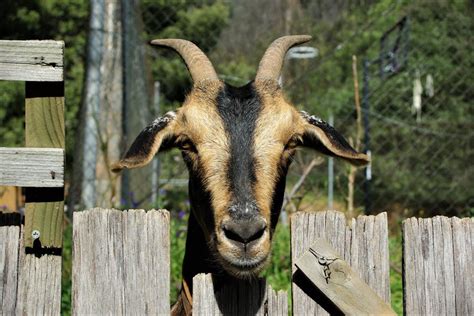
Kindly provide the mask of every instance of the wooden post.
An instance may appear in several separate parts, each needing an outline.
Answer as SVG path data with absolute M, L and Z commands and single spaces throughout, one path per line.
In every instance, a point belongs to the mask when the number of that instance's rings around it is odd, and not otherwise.
M 403 230 L 404 299 L 405 311 L 406 315 L 474 315 L 474 302 L 472 295 L 474 283 L 473 279 L 474 253 L 474 218 L 449 218 L 442 216 L 423 219 L 411 218 L 404 221 L 402 226 Z
M 268 285 L 264 279 L 247 280 L 225 279 L 213 276 L 209 274 L 199 274 L 193 278 L 193 314 L 198 315 L 275 315 L 279 316 L 288 315 L 288 308 L 287 295 L 285 291 L 280 291 L 276 292 Z
M 64 111 L 64 82 L 26 82 L 26 90 L 25 94 L 26 102 L 25 117 L 26 129 L 25 138 L 27 147 L 65 148 Z M 64 208 L 64 191 L 63 187 L 53 189 L 47 188 L 26 188 L 25 227 L 25 247 L 33 248 L 33 239 L 32 234 L 34 230 L 40 233 L 40 237 L 34 241 L 39 242 L 38 246 L 50 248 L 56 248 L 60 249 L 62 246 L 62 224 Z
M 74 213 L 73 228 L 73 297 L 72 306 L 74 315 L 146 315 L 164 315 L 170 313 L 169 295 L 170 291 L 170 266 L 169 213 L 163 210 L 145 212 L 141 210 L 122 211 L 96 208 L 88 211 Z
M 389 264 L 387 218 L 385 212 L 375 216 L 360 216 L 356 219 L 351 219 L 350 226 L 346 226 L 346 219 L 343 213 L 331 211 L 323 212 L 303 212 L 295 213 L 291 219 L 291 233 L 293 281 L 292 286 L 293 296 L 293 315 L 328 315 L 328 312 L 340 312 L 333 303 L 327 301 L 322 293 L 317 293 L 314 287 L 303 278 L 294 265 L 297 259 L 307 251 L 317 238 L 322 238 L 328 241 L 336 251 L 359 275 L 386 303 L 390 304 Z

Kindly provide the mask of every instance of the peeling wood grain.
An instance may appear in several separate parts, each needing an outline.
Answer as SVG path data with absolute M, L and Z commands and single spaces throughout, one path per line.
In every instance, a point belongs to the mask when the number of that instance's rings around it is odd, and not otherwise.
M 18 283 L 19 287 L 18 292 L 17 315 L 60 315 L 61 301 L 61 267 L 62 261 L 60 255 L 43 255 L 38 257 L 33 254 L 25 254 L 23 246 L 20 252 L 20 270 Z
M 404 293 L 405 312 L 409 315 L 417 314 L 446 315 L 474 315 L 474 300 L 472 300 L 474 265 L 473 253 L 474 219 L 470 218 L 459 219 L 455 217 L 451 218 L 440 216 L 424 219 L 410 218 L 403 222 Z
M 163 210 L 145 212 L 141 210 L 122 211 L 96 208 L 88 211 L 74 213 L 73 230 L 73 315 L 95 314 L 122 315 L 128 314 L 133 315 L 156 315 L 169 314 L 170 310 L 169 294 L 170 268 L 169 213 Z
M 15 314 L 17 302 L 18 288 L 18 270 L 20 246 L 20 226 L 0 226 L 0 312 L 9 315 Z M 0 218 L 3 216 L 0 212 Z
M 0 226 L 0 314 L 5 315 L 59 315 L 61 303 L 61 256 L 53 255 L 48 255 L 36 256 L 32 254 L 26 254 L 23 242 L 23 226 Z

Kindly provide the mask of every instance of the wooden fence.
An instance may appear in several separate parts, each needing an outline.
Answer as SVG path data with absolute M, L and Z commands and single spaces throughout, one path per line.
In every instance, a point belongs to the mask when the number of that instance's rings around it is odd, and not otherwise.
M 153 211 L 134 210 L 126 211 L 95 209 L 74 214 L 73 241 L 73 311 L 74 315 L 99 314 L 164 314 L 169 312 L 170 261 L 169 246 L 169 216 L 166 210 Z M 470 218 L 461 219 L 438 216 L 430 219 L 408 219 L 403 222 L 404 254 L 403 270 L 404 280 L 405 312 L 409 315 L 451 315 L 472 315 L 474 311 L 471 297 L 472 277 L 474 221 Z M 296 213 L 291 220 L 292 242 L 292 258 L 293 262 L 316 240 L 321 237 L 328 241 L 338 253 L 385 302 L 390 303 L 388 237 L 386 213 L 375 216 L 361 216 L 347 223 L 343 213 L 331 211 L 312 213 Z M 275 292 L 263 279 L 227 284 L 209 275 L 199 275 L 194 278 L 193 307 L 196 315 L 220 314 L 259 315 L 288 315 L 287 292 Z M 43 282 L 55 283 L 46 270 L 40 275 L 29 275 L 27 280 L 20 274 L 19 282 L 14 268 L 23 260 L 20 226 L 2 226 L 0 230 L 0 284 L 0 306 L 4 312 L 17 309 L 25 303 L 20 299 L 23 295 L 15 295 L 14 284 L 28 284 L 44 277 Z M 293 264 L 293 299 L 292 306 L 294 315 L 326 315 L 327 311 L 335 313 L 338 297 L 329 299 L 320 293 L 325 289 L 317 289 L 305 279 Z M 47 310 L 40 300 L 35 302 L 36 312 L 58 314 L 57 310 Z M 42 260 L 49 261 L 51 257 L 43 256 Z M 59 295 L 49 299 L 59 301 Z
M 14 214 L 0 214 L 0 314 L 60 314 L 61 282 L 61 258 L 64 193 L 64 149 L 65 141 L 64 118 L 64 93 L 63 70 L 64 42 L 60 41 L 0 41 L 0 80 L 10 80 L 25 81 L 25 148 L 0 148 L 0 185 L 26 187 L 25 225 L 20 227 L 20 218 Z

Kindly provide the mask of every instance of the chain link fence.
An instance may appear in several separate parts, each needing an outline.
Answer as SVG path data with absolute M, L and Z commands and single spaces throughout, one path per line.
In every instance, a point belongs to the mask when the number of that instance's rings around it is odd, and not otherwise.
M 272 40 L 284 34 L 315 34 L 314 39 L 310 44 L 319 54 L 313 58 L 292 58 L 288 54 L 282 77 L 283 88 L 291 101 L 299 108 L 333 121 L 334 126 L 360 150 L 370 152 L 372 162 L 370 168 L 357 170 L 340 161 L 335 161 L 308 151 L 298 152 L 288 178 L 286 209 L 327 209 L 349 210 L 351 214 L 389 210 L 401 212 L 405 215 L 430 215 L 439 213 L 462 216 L 471 215 L 474 208 L 473 179 L 473 101 L 474 85 L 472 74 L 474 57 L 468 50 L 474 23 L 467 12 L 464 16 L 460 10 L 446 11 L 450 4 L 440 5 L 430 10 L 422 7 L 436 4 L 378 4 L 363 22 L 345 20 L 353 9 L 363 16 L 364 8 L 374 7 L 372 1 L 334 3 L 330 1 L 211 1 L 113 1 L 120 16 L 111 23 L 99 12 L 103 25 L 98 28 L 110 43 L 115 40 L 123 53 L 115 57 L 123 69 L 120 87 L 109 88 L 121 92 L 114 111 L 100 106 L 95 114 L 82 114 L 104 118 L 98 129 L 108 126 L 108 136 L 97 131 L 92 134 L 103 138 L 88 143 L 84 135 L 93 131 L 83 121 L 81 137 L 77 143 L 82 152 L 95 153 L 96 159 L 83 159 L 74 167 L 74 175 L 83 186 L 73 186 L 70 191 L 71 210 L 85 206 L 164 207 L 184 210 L 187 190 L 187 172 L 178 150 L 160 154 L 150 166 L 141 170 L 127 171 L 120 177 L 101 170 L 119 153 L 123 154 L 140 130 L 157 116 L 178 107 L 192 87 L 184 62 L 173 52 L 148 46 L 147 41 L 154 38 L 185 38 L 193 41 L 209 56 L 221 78 L 230 84 L 242 85 L 253 79 L 259 60 Z M 119 135 L 120 139 L 114 150 L 110 151 L 110 140 Z M 109 120 L 103 111 L 120 114 L 118 119 Z M 357 85 L 360 97 L 354 97 Z M 88 191 L 93 197 L 83 197 Z

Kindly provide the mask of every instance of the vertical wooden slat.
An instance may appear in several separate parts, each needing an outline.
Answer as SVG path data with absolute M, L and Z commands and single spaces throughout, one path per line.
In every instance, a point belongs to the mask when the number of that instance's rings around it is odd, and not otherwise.
M 288 299 L 287 292 L 282 290 L 278 291 L 273 290 L 271 286 L 268 284 L 267 293 L 267 298 L 268 302 L 267 307 L 267 315 L 276 316 L 288 316 Z
M 474 315 L 474 301 L 473 297 L 474 283 L 473 279 L 474 277 L 474 239 L 474 218 L 465 218 L 461 219 L 457 218 L 452 218 L 453 236 L 453 248 L 454 274 L 455 278 L 454 282 L 455 286 L 456 315 Z
M 61 256 L 57 255 L 43 255 L 39 257 L 32 254 L 25 254 L 22 247 L 20 254 L 20 265 L 21 269 L 19 275 L 19 283 L 17 309 L 17 315 L 60 315 L 61 290 Z
M 64 82 L 26 82 L 25 99 L 26 104 L 25 113 L 25 142 L 27 147 L 38 147 L 61 148 L 65 148 L 64 111 Z M 62 223 L 64 207 L 64 188 L 26 188 L 26 195 L 25 220 L 25 247 L 33 247 L 32 231 L 37 230 L 40 234 L 40 238 L 36 241 L 41 247 L 56 248 L 62 248 Z
M 18 267 L 20 247 L 20 226 L 1 226 L 1 219 L 2 215 L 0 212 L 0 314 L 11 315 L 15 314 L 17 304 L 18 284 Z
M 346 226 L 346 220 L 343 213 L 331 211 L 313 213 L 305 212 L 298 212 L 293 215 L 291 221 L 291 233 L 292 262 L 294 262 L 309 248 L 316 238 L 326 239 L 345 260 L 350 263 L 352 268 L 359 273 L 360 277 L 386 302 L 390 304 L 389 269 L 387 217 L 385 212 L 375 216 L 362 216 L 352 220 L 350 228 Z M 298 315 L 328 315 L 327 310 L 335 307 L 323 300 L 315 302 L 302 280 L 296 272 L 296 268 L 293 263 L 292 268 L 295 279 L 292 285 L 293 296 L 293 314 Z M 322 297 L 317 292 L 316 297 Z M 325 305 L 323 309 L 319 304 Z
M 423 314 L 438 315 L 472 315 L 474 311 L 474 302 L 472 298 L 473 253 L 472 236 L 474 229 L 473 219 L 449 218 L 442 216 L 426 219 L 409 218 L 403 222 L 403 235 L 404 245 L 403 249 L 404 263 L 404 297 L 405 311 L 407 315 Z
M 146 212 L 142 210 L 121 211 L 106 209 L 95 209 L 87 211 L 74 213 L 73 240 L 73 315 L 98 314 L 161 315 L 170 313 L 169 294 L 169 282 L 170 274 L 169 213 L 163 210 Z
M 275 292 L 271 287 L 267 285 L 264 279 L 249 280 L 223 279 L 225 278 L 214 277 L 210 274 L 199 274 L 193 278 L 193 315 L 278 315 L 288 315 L 288 308 L 287 293 L 284 291 Z

